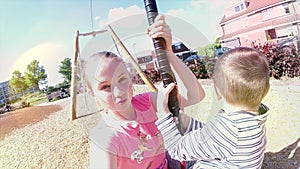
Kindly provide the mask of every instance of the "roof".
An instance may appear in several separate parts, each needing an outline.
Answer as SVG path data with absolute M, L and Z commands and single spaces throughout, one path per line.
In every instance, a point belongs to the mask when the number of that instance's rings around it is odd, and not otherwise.
M 228 17 L 225 16 L 227 15 L 224 15 L 220 23 L 221 24 L 225 22 L 238 17 L 244 15 L 261 9 L 265 7 L 273 5 L 280 2 L 285 3 L 289 2 L 290 1 L 282 0 L 246 0 L 243 2 L 248 2 L 249 4 L 247 8 L 243 11 L 236 14 L 232 15 Z M 234 6 L 231 7 L 234 8 Z

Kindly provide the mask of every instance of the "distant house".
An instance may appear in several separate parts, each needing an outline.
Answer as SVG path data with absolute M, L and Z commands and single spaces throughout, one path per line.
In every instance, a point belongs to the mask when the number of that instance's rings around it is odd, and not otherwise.
M 12 89 L 9 85 L 9 81 L 4 81 L 6 82 L 1 82 L 0 85 L 0 105 L 2 105 L 10 101 L 11 100 L 13 100 L 19 97 L 14 91 L 13 88 Z
M 158 63 L 156 55 L 157 54 L 153 51 L 146 50 L 144 51 L 140 51 L 137 55 L 137 62 L 143 70 L 150 70 L 155 69 L 153 70 L 158 70 Z M 193 51 L 186 46 L 183 42 L 176 42 L 172 43 L 172 50 L 176 56 L 182 60 L 184 60 L 193 55 L 197 55 L 197 51 Z M 129 66 L 130 68 L 130 65 Z
M 148 50 L 144 50 L 146 51 L 142 51 L 138 52 L 137 56 L 136 60 L 137 58 L 137 63 L 138 63 L 142 70 L 152 69 L 156 70 L 158 69 L 157 66 L 157 59 L 154 51 Z
M 283 39 L 300 33 L 300 0 L 243 0 L 227 9 L 220 23 L 222 30 L 223 34 L 220 39 L 222 46 L 226 47 L 249 46 L 253 43 L 263 43 L 269 41 L 277 43 L 279 41 Z
M 20 93 L 15 92 L 15 90 L 10 86 L 9 85 L 9 81 L 3 81 L 5 82 L 0 82 L 0 106 L 6 103 L 21 97 L 23 95 Z M 24 92 L 24 94 L 28 93 L 32 93 L 38 90 L 33 87 L 32 87 L 28 89 Z

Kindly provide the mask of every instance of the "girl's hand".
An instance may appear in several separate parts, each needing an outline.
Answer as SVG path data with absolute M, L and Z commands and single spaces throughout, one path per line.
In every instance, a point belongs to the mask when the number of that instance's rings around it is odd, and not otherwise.
M 172 32 L 169 26 L 166 22 L 165 20 L 165 16 L 161 15 L 157 15 L 154 22 L 147 30 L 147 34 L 152 38 L 158 38 L 160 37 L 165 39 L 166 45 L 167 50 L 172 51 Z

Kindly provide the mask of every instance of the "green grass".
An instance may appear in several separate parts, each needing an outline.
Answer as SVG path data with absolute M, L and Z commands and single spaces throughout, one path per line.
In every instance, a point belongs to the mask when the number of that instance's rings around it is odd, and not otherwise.
M 49 101 L 47 99 L 47 95 L 44 93 L 38 92 L 34 92 L 36 93 L 30 93 L 23 96 L 22 97 L 22 101 L 24 101 L 29 102 L 31 106 L 32 106 L 42 103 Z

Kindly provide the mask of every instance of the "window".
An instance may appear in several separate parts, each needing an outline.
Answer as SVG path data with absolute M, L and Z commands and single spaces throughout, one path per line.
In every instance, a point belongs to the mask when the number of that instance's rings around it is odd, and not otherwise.
M 248 5 L 249 4 L 243 3 L 242 3 L 237 6 L 235 6 L 235 12 L 239 12 L 245 10 Z
M 286 14 L 289 14 L 290 12 L 289 5 L 290 4 L 287 3 L 283 4 L 284 9 Z
M 152 57 L 153 56 L 149 55 L 145 57 L 145 62 L 149 62 L 152 61 Z
M 148 56 L 145 56 L 137 58 L 138 62 L 138 64 L 142 64 L 147 63 L 151 61 L 152 61 L 152 56 L 150 55 L 146 55 Z
M 236 6 L 235 8 L 235 12 L 239 12 L 240 10 L 240 6 Z
M 144 58 L 142 57 L 138 58 L 137 57 L 138 63 L 138 64 L 142 64 L 145 63 L 144 60 Z
M 270 40 L 278 38 L 277 37 L 277 35 L 275 29 L 268 29 L 270 30 L 266 30 L 266 36 L 267 40 Z

